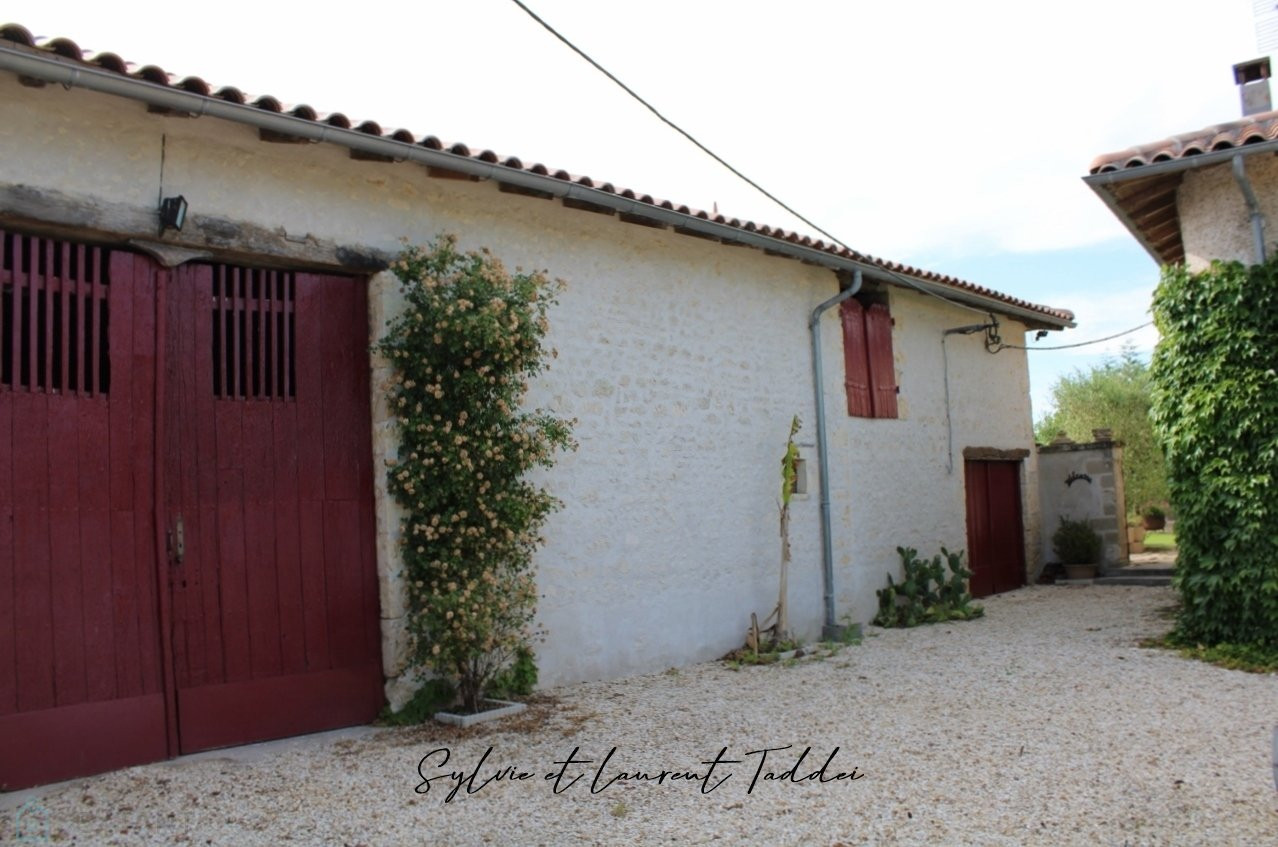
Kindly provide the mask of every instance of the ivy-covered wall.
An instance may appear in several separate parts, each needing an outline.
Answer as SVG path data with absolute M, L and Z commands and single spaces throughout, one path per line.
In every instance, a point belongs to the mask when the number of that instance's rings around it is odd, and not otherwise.
M 1154 297 L 1153 312 L 1161 337 L 1152 362 L 1154 422 L 1167 456 L 1172 505 L 1175 511 L 1179 557 L 1175 583 L 1182 600 L 1178 634 L 1185 639 L 1211 644 L 1234 641 L 1278 646 L 1278 259 L 1253 267 L 1236 262 L 1214 262 L 1206 271 L 1195 273 L 1184 267 L 1167 267 Z

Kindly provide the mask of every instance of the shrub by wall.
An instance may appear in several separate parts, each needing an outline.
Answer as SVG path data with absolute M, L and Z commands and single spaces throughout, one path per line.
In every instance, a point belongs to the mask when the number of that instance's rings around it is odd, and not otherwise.
M 1177 637 L 1210 645 L 1225 642 L 1278 646 L 1278 444 L 1278 261 L 1255 266 L 1216 262 L 1205 272 L 1192 273 L 1182 267 L 1166 267 L 1153 301 L 1153 314 L 1162 338 L 1152 360 L 1152 417 L 1167 458 L 1170 494 L 1175 513 L 1179 558 L 1175 583 L 1183 602 Z
M 521 407 L 529 379 L 543 371 L 555 353 L 543 344 L 550 309 L 562 285 L 540 273 L 509 272 L 488 251 L 460 252 L 451 237 L 441 237 L 426 249 L 408 247 L 391 267 L 401 282 L 406 304 L 377 348 L 393 364 L 395 376 L 389 392 L 400 436 L 399 459 L 389 470 L 390 490 L 407 513 L 401 531 L 415 658 L 454 685 L 466 707 L 476 711 L 485 692 L 506 673 L 512 683 L 536 678 L 529 647 L 536 595 L 532 556 L 543 540 L 539 530 L 559 501 L 527 476 L 534 467 L 550 467 L 558 451 L 573 448 L 569 422 L 548 412 Z

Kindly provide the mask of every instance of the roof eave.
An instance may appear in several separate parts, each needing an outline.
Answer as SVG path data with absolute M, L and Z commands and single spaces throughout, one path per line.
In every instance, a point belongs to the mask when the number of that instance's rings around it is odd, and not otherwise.
M 1118 184 L 1155 179 L 1162 176 L 1226 164 L 1238 157 L 1278 152 L 1278 139 L 1238 146 L 1194 155 L 1085 175 L 1081 178 L 1098 196 L 1141 245 L 1156 263 L 1161 265 L 1180 260 L 1162 254 L 1155 245 L 1151 243 L 1143 230 L 1127 213 L 1110 188 Z
M 622 213 L 707 235 L 721 241 L 748 245 L 838 271 L 861 271 L 865 276 L 893 284 L 915 287 L 948 299 L 1021 320 L 1032 328 L 1064 329 L 1075 326 L 1074 320 L 898 271 L 888 270 L 869 261 L 863 261 L 820 249 L 644 202 L 582 184 L 424 146 L 313 121 L 299 117 L 166 86 L 29 49 L 0 45 L 0 69 L 70 87 L 80 87 L 198 116 L 214 117 L 316 142 L 330 142 L 355 150 L 406 160 L 600 206 Z

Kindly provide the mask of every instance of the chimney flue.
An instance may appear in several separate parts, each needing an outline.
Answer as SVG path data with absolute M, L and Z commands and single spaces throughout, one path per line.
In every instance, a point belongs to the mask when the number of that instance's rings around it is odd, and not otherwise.
M 1233 65 L 1235 80 L 1240 87 L 1242 114 L 1246 116 L 1272 110 L 1272 105 L 1269 82 L 1271 72 L 1269 59 L 1264 57 Z

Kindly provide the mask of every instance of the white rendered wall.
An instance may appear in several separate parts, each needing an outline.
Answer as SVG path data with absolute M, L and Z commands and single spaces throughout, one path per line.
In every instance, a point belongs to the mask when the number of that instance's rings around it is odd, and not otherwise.
M 537 649 L 543 684 L 644 672 L 714 658 L 742 643 L 751 612 L 768 615 L 777 593 L 779 461 L 792 414 L 804 419 L 800 443 L 815 442 L 808 313 L 839 289 L 833 272 L 746 248 L 726 246 L 498 190 L 496 184 L 434 179 L 417 165 L 357 162 L 338 146 L 262 144 L 252 129 L 211 120 L 152 116 L 136 103 L 59 88 L 27 89 L 0 77 L 0 183 L 58 189 L 72 199 L 154 209 L 160 192 L 161 136 L 164 149 L 163 194 L 185 194 L 193 215 L 215 215 L 280 231 L 295 240 L 324 239 L 393 253 L 404 238 L 422 244 L 444 230 L 457 234 L 464 248 L 488 247 L 510 267 L 543 268 L 569 284 L 551 319 L 555 366 L 535 384 L 529 402 L 578 419 L 579 449 L 541 477 L 566 506 L 551 518 L 538 562 L 546 640 Z M 890 291 L 901 413 L 899 421 L 847 418 L 837 309 L 823 321 L 830 440 L 837 614 L 857 622 L 870 619 L 886 571 L 898 572 L 896 545 L 914 546 L 923 553 L 966 548 L 963 447 L 1032 448 L 1027 369 L 1023 351 L 985 352 L 979 336 L 953 336 L 948 343 L 954 441 L 953 471 L 947 470 L 946 421 L 940 340 L 944 328 L 983 321 L 983 315 L 896 287 Z M 823 617 L 815 450 L 807 446 L 810 493 L 792 503 L 791 623 L 805 640 L 819 635 Z M 397 512 L 378 476 L 377 503 L 385 664 L 392 702 L 403 700 L 403 598 L 396 555 Z M 394 430 L 381 398 L 387 371 L 375 360 L 372 405 L 376 465 L 394 455 Z M 387 273 L 370 280 L 370 331 L 375 336 L 398 307 L 396 284 Z M 1027 558 L 1034 572 L 1038 550 L 1035 458 L 1022 462 Z M 1001 332 L 1007 343 L 1023 343 L 1023 326 L 1004 320 Z

